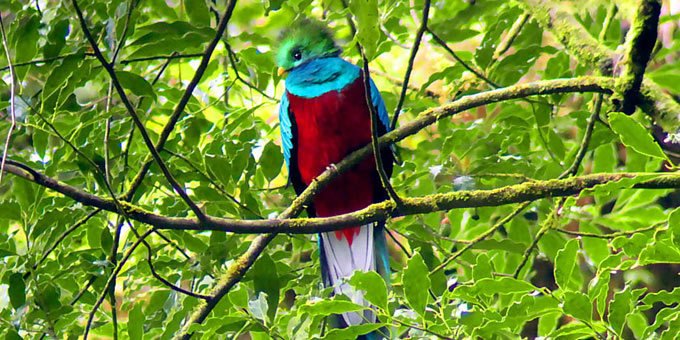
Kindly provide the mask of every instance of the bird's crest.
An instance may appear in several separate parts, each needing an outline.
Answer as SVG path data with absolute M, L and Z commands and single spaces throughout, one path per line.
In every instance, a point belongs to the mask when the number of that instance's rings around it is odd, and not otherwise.
M 312 59 L 340 55 L 341 50 L 334 41 L 332 33 L 325 24 L 317 20 L 306 18 L 302 18 L 297 20 L 288 28 L 282 32 L 279 38 L 281 42 L 277 55 L 277 65 L 287 70 L 289 70 Z

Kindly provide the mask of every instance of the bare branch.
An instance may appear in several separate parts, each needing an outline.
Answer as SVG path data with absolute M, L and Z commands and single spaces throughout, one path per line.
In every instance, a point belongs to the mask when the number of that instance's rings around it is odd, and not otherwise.
M 390 126 L 391 130 L 395 129 L 405 98 L 411 73 L 416 56 L 421 43 L 422 37 L 427 28 L 430 5 L 431 0 L 425 0 L 421 19 L 421 23 L 416 35 L 411 52 L 405 73 L 400 96 L 396 107 L 393 116 Z
M 588 119 L 586 129 L 582 140 L 578 150 L 570 167 L 561 174 L 558 178 L 564 178 L 575 175 L 578 171 L 583 159 L 587 152 L 594 129 L 594 125 L 598 118 L 601 110 L 603 99 L 603 94 L 600 93 L 596 95 L 593 111 L 591 115 Z
M 606 234 L 591 233 L 587 232 L 573 231 L 560 228 L 556 228 L 555 230 L 562 233 L 573 236 L 578 237 L 584 237 L 606 239 L 613 239 L 617 237 L 624 236 L 629 237 L 641 233 L 649 231 L 656 230 L 660 227 L 667 223 L 667 220 L 650 226 L 629 231 L 622 231 Z
M 390 199 L 399 205 L 401 201 L 391 184 L 389 178 L 386 174 L 381 153 L 381 149 L 378 144 L 378 119 L 376 111 L 371 99 L 370 84 L 370 72 L 368 64 L 369 62 L 365 54 L 361 45 L 357 41 L 357 48 L 359 49 L 363 62 L 363 67 L 362 71 L 363 75 L 363 81 L 364 93 L 366 104 L 369 110 L 370 121 L 371 141 L 372 152 L 376 167 L 382 186 L 386 191 Z
M 9 112 L 11 121 L 9 130 L 8 130 L 4 148 L 0 162 L 0 184 L 2 181 L 3 175 L 11 138 L 16 125 L 15 104 L 15 93 L 16 87 L 15 83 L 16 77 L 12 64 L 7 37 L 4 27 L 4 23 L 2 19 L 2 15 L 0 13 L 0 29 L 3 47 L 7 60 L 10 73 L 10 107 Z
M 443 48 L 460 64 L 466 69 L 485 82 L 495 89 L 502 87 L 496 83 L 492 81 L 481 72 L 475 69 L 469 65 L 458 56 L 448 45 L 448 44 L 431 30 L 428 28 L 427 30 L 435 41 Z

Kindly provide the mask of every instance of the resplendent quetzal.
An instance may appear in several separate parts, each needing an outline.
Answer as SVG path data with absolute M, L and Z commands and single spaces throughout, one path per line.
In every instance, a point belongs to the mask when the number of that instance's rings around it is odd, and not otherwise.
M 283 32 L 277 57 L 280 75 L 287 74 L 284 93 L 280 105 L 280 125 L 284 155 L 289 172 L 289 180 L 298 195 L 328 167 L 339 162 L 349 154 L 371 142 L 371 127 L 370 112 L 367 104 L 362 71 L 359 67 L 340 58 L 341 50 L 336 44 L 327 28 L 320 22 L 302 18 Z M 361 292 L 355 290 L 345 282 L 356 271 L 376 271 L 387 280 L 389 276 L 389 262 L 383 221 L 319 234 L 320 258 L 323 282 L 326 287 L 334 287 L 335 294 L 345 294 L 358 304 L 368 305 Z M 327 217 L 352 212 L 364 208 L 373 203 L 385 200 L 387 196 L 379 177 L 373 157 L 367 157 L 353 168 L 337 177 L 318 193 L 307 210 L 310 216 Z M 378 117 L 378 136 L 389 130 L 389 117 L 379 91 L 371 79 L 370 84 L 370 100 Z M 362 313 L 346 313 L 333 319 L 335 328 L 375 321 L 376 317 L 371 310 Z M 391 175 L 394 160 L 392 153 L 387 150 L 381 153 L 386 174 Z

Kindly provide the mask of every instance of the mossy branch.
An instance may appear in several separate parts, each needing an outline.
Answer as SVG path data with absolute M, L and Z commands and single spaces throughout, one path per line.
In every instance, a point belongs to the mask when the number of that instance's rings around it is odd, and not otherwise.
M 553 0 L 523 0 L 518 3 L 529 14 L 546 30 L 551 32 L 580 63 L 586 65 L 594 65 L 605 75 L 612 75 L 615 63 L 620 59 L 615 53 L 599 42 L 584 29 L 571 15 L 560 10 L 564 6 Z M 644 79 L 640 90 L 639 107 L 666 131 L 674 133 L 680 128 L 680 105 L 658 85 L 648 79 Z
M 308 234 L 338 230 L 348 226 L 365 224 L 393 217 L 429 213 L 461 208 L 488 207 L 531 201 L 542 198 L 571 196 L 596 186 L 625 179 L 651 175 L 648 173 L 601 173 L 574 177 L 567 179 L 539 180 L 488 190 L 459 191 L 447 193 L 434 194 L 420 197 L 403 197 L 398 210 L 394 202 L 389 201 L 373 204 L 364 209 L 351 213 L 325 218 L 288 218 L 296 215 L 301 211 L 305 201 L 310 198 L 322 186 L 318 185 L 304 199 L 298 200 L 277 219 L 263 220 L 251 220 L 229 219 L 207 216 L 204 222 L 195 218 L 168 217 L 152 213 L 136 206 L 121 202 L 126 214 L 132 219 L 151 225 L 159 229 L 184 230 L 208 230 L 248 234 L 277 233 Z M 118 213 L 116 205 L 110 200 L 82 192 L 78 189 L 52 179 L 32 169 L 29 171 L 25 165 L 8 160 L 6 171 L 66 195 L 84 204 Z M 680 188 L 680 173 L 653 173 L 656 177 L 638 184 L 633 188 L 648 189 L 667 189 Z
M 640 90 L 644 76 L 645 70 L 650 58 L 656 42 L 661 4 L 659 0 L 640 0 L 630 29 L 626 38 L 625 48 L 626 52 L 622 61 L 622 71 L 619 77 L 620 90 L 612 99 L 616 109 L 627 114 L 632 114 L 639 101 Z

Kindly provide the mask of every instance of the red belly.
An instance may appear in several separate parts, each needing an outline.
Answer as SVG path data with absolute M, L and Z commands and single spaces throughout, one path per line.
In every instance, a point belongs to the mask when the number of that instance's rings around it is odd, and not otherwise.
M 308 185 L 331 164 L 336 164 L 353 151 L 371 142 L 370 114 L 366 104 L 362 79 L 360 77 L 341 91 L 332 91 L 315 98 L 303 98 L 288 93 L 289 107 L 295 118 L 297 129 L 297 145 L 295 146 L 297 154 L 298 168 L 303 182 Z M 347 213 L 365 208 L 373 202 L 375 163 L 373 158 L 368 157 L 348 171 L 340 175 L 325 187 L 314 199 L 314 207 L 317 217 L 327 217 Z M 358 226 L 335 232 L 339 239 L 343 234 L 351 244 L 353 236 L 358 232 Z

